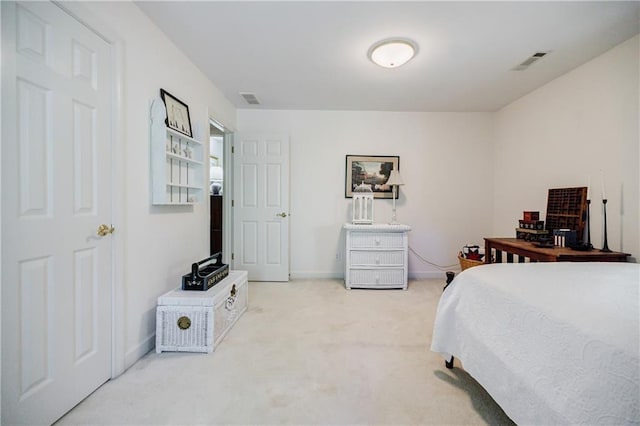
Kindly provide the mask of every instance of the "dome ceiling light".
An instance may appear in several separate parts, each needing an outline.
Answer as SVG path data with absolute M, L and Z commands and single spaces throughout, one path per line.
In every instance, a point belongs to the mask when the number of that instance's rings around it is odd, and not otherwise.
M 396 68 L 406 63 L 414 57 L 417 51 L 417 44 L 410 40 L 402 38 L 389 38 L 376 43 L 368 50 L 368 56 L 372 62 L 386 68 Z

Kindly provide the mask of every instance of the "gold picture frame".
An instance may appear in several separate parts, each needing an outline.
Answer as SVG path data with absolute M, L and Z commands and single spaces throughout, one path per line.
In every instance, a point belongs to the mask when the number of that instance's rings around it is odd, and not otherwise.
M 386 184 L 389 178 L 391 170 L 399 170 L 399 156 L 358 155 L 346 155 L 345 192 L 345 198 L 353 198 L 353 188 L 363 183 L 370 186 L 374 194 L 374 198 L 383 198 L 390 199 L 393 197 L 392 188 Z

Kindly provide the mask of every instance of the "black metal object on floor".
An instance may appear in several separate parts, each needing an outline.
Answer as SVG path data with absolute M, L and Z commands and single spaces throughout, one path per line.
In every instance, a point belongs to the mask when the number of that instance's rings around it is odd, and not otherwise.
M 443 293 L 449 285 L 450 285 L 454 278 L 455 277 L 455 273 L 451 271 L 447 271 L 446 274 L 446 284 L 443 289 Z M 445 360 L 445 367 L 448 369 L 452 369 L 453 367 L 454 362 L 454 358 L 455 357 L 451 356 L 450 360 Z
M 446 274 L 446 284 L 443 288 L 443 292 L 453 280 L 455 276 L 455 273 L 451 271 L 447 271 Z

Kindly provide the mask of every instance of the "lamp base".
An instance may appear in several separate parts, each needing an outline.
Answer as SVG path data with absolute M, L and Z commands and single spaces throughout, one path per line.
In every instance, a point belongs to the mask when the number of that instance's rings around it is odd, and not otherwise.
M 392 185 L 392 217 L 391 222 L 388 223 L 391 225 L 395 225 L 399 224 L 396 220 L 396 207 L 397 189 L 397 185 Z

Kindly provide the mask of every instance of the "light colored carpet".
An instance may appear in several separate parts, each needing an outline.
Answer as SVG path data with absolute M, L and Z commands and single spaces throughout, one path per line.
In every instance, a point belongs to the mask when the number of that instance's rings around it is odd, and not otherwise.
M 121 376 L 105 384 L 60 420 L 58 424 L 224 424 L 427 425 L 513 424 L 486 392 L 460 368 L 446 369 L 442 358 L 429 350 L 436 307 L 445 280 L 410 281 L 409 290 L 346 290 L 339 280 L 300 280 L 287 283 L 250 283 L 248 310 L 212 354 L 150 352 Z

